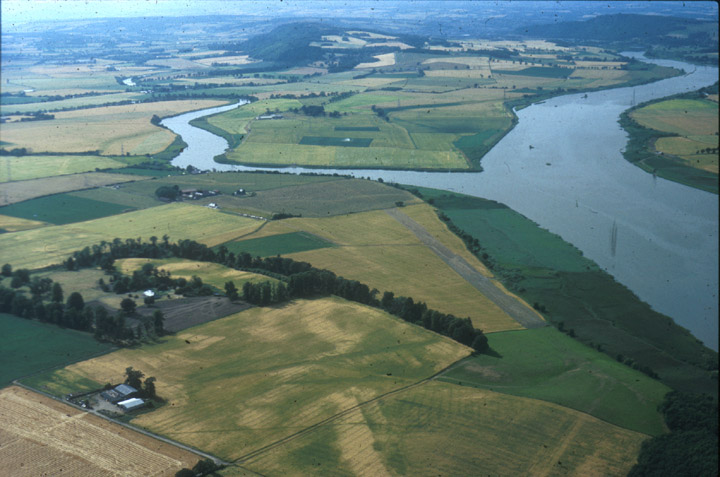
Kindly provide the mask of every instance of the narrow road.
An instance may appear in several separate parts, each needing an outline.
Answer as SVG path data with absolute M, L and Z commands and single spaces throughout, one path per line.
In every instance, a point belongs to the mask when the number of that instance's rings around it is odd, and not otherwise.
M 463 258 L 450 250 L 429 233 L 424 227 L 396 208 L 385 210 L 388 214 L 414 233 L 416 237 L 456 272 L 512 318 L 526 328 L 539 328 L 548 325 L 541 317 L 516 298 L 506 293 L 495 285 L 491 280 L 480 273 Z

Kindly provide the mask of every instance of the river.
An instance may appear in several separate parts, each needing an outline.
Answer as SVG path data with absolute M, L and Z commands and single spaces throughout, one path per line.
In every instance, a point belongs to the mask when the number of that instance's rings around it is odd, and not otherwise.
M 285 168 L 286 173 L 310 172 L 337 173 L 459 192 L 504 203 L 574 245 L 655 309 L 669 316 L 714 350 L 718 350 L 718 196 L 655 177 L 628 163 L 620 153 L 627 143 L 627 135 L 617 122 L 620 114 L 631 106 L 633 99 L 638 103 L 704 87 L 717 81 L 718 69 L 665 60 L 648 60 L 636 53 L 624 53 L 653 63 L 680 68 L 691 73 L 642 86 L 560 96 L 518 111 L 518 124 L 482 159 L 483 173 L 441 173 L 394 171 Z M 258 168 L 218 164 L 211 159 L 227 148 L 226 140 L 188 125 L 192 119 L 241 106 L 230 105 L 164 119 L 163 124 L 181 136 L 189 146 L 172 163 L 183 168 L 190 164 L 204 170 L 254 170 Z

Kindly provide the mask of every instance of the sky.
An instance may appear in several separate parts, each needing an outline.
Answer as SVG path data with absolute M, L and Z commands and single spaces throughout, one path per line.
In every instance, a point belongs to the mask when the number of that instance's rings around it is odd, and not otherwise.
M 662 6 L 672 5 L 677 10 L 710 10 L 717 19 L 717 6 L 716 2 L 648 1 L 622 2 L 610 1 L 585 2 L 565 1 L 538 1 L 472 0 L 466 1 L 414 0 L 203 0 L 0 0 L 2 23 L 6 26 L 34 21 L 119 17 L 211 15 L 215 14 L 234 15 L 290 16 L 303 15 L 321 17 L 330 17 L 349 14 L 370 17 L 374 15 L 386 15 L 390 12 L 397 14 L 407 6 L 408 11 L 457 8 L 478 9 L 484 5 L 496 8 L 511 8 L 547 10 L 553 9 L 560 11 L 590 5 L 601 6 L 604 13 L 611 13 L 629 5 L 639 12 L 662 11 Z

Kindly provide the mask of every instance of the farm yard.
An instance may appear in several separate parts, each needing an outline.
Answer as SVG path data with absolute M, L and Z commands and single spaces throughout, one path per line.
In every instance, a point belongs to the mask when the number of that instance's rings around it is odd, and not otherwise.
M 83 477 L 110 476 L 118 475 L 119 469 L 134 475 L 160 476 L 171 476 L 184 467 L 192 467 L 199 459 L 195 454 L 138 433 L 35 393 L 14 386 L 0 390 L 0 416 L 13 416 L 4 420 L 1 432 L 3 445 L 0 449 L 0 459 L 7 475 L 42 475 L 46 473 Z

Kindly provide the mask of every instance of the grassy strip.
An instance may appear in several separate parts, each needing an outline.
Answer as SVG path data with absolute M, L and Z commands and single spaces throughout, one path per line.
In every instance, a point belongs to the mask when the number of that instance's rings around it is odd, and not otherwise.
M 718 354 L 706 347 L 686 330 L 673 322 L 670 318 L 655 311 L 571 245 L 503 205 L 487 200 L 429 189 L 419 188 L 422 194 L 433 202 L 458 228 L 473 252 L 500 278 L 504 285 L 540 310 L 551 323 L 582 342 L 651 375 L 656 373 L 662 382 L 675 389 L 717 395 Z

